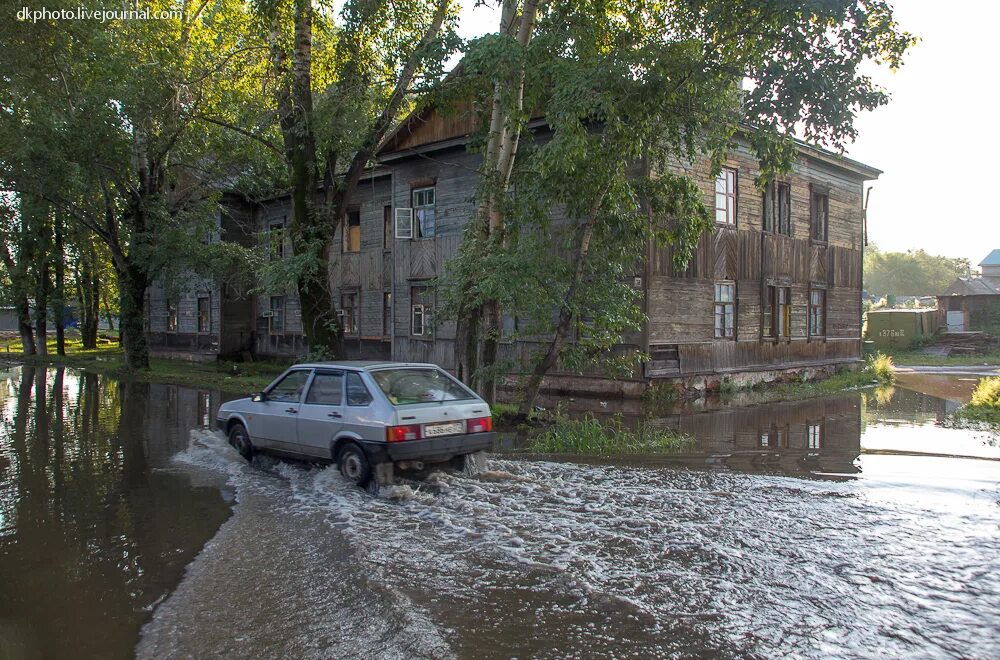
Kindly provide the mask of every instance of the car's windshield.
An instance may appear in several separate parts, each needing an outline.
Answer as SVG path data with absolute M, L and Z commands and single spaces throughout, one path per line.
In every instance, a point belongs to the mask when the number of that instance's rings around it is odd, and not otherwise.
M 400 368 L 379 370 L 372 372 L 373 379 L 392 404 L 397 405 L 474 399 L 475 395 L 463 385 L 441 370 L 426 368 Z

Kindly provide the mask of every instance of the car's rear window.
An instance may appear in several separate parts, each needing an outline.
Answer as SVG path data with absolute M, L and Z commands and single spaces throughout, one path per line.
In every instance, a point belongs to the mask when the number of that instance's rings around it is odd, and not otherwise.
M 391 403 L 398 405 L 475 399 L 475 395 L 463 385 L 441 370 L 424 368 L 400 368 L 398 369 L 385 369 L 372 372 L 372 377 Z

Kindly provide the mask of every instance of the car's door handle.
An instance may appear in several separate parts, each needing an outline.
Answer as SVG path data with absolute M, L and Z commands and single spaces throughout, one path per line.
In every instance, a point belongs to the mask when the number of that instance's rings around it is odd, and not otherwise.
M 331 412 L 327 414 L 329 415 L 328 416 L 332 418 L 341 418 L 342 414 L 338 412 Z
M 294 408 L 287 408 L 285 411 L 285 412 L 290 413 L 297 413 L 298 411 L 298 409 Z

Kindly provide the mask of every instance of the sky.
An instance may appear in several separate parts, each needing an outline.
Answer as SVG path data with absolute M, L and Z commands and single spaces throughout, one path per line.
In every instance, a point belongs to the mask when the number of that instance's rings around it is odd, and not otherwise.
M 859 116 L 855 124 L 860 134 L 854 144 L 846 146 L 847 155 L 885 172 L 872 185 L 869 206 L 869 240 L 885 251 L 925 250 L 933 254 L 968 258 L 975 267 L 993 248 L 1000 248 L 1000 204 L 990 201 L 990 191 L 1000 187 L 988 175 L 1000 152 L 1000 133 L 994 123 L 1000 98 L 1000 78 L 994 65 L 1000 3 L 992 0 L 896 0 L 893 4 L 899 24 L 922 40 L 910 51 L 902 68 L 896 72 L 873 67 L 868 73 L 893 97 L 888 105 Z M 495 8 L 475 5 L 475 0 L 464 0 L 460 26 L 462 37 L 470 38 L 496 29 L 498 18 Z

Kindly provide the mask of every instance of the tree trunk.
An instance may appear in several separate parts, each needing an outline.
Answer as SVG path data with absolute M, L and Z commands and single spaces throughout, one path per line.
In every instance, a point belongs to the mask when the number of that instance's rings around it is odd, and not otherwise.
M 574 262 L 576 266 L 571 282 L 564 299 L 565 303 L 560 310 L 560 315 L 555 331 L 544 356 L 535 366 L 526 386 L 519 413 L 526 416 L 533 410 L 544 376 L 556 366 L 559 356 L 572 328 L 575 315 L 573 303 L 585 274 L 590 245 L 598 212 L 601 208 L 610 185 L 610 181 L 599 193 L 592 207 L 585 223 L 581 228 L 580 240 Z
M 50 285 L 48 261 L 45 255 L 37 255 L 42 260 L 38 267 L 35 298 L 35 320 L 36 354 L 43 357 L 48 355 L 47 340 L 47 317 Z
M 134 264 L 129 263 L 126 268 L 116 267 L 120 296 L 120 322 L 121 342 L 124 349 L 126 368 L 131 371 L 148 369 L 150 364 L 148 346 L 144 330 L 145 304 L 145 294 L 148 284 L 148 278 L 144 271 Z
M 65 258 L 63 242 L 62 220 L 57 216 L 55 224 L 55 243 L 54 247 L 55 265 L 55 282 L 54 321 L 56 325 L 56 334 L 57 354 L 65 357 L 65 310 L 66 306 L 65 293 Z
M 27 298 L 18 299 L 17 307 L 18 319 L 18 326 L 22 344 L 22 353 L 25 355 L 36 355 L 36 349 L 29 305 Z

